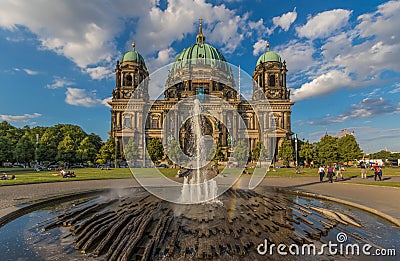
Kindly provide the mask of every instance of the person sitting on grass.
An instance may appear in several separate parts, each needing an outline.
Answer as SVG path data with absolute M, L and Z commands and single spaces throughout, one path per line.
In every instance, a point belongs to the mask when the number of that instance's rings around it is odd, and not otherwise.
M 7 174 L 6 173 L 2 173 L 1 181 L 2 180 L 7 180 L 8 178 Z

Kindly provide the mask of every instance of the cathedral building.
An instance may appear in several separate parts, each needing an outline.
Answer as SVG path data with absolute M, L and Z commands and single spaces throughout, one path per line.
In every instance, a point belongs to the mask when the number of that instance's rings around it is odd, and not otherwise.
M 276 159 L 278 149 L 284 140 L 291 137 L 291 107 L 294 103 L 290 99 L 290 92 L 286 85 L 286 64 L 277 53 L 268 49 L 257 59 L 252 77 L 253 81 L 251 101 L 244 99 L 240 92 L 240 80 L 236 81 L 232 69 L 221 52 L 206 42 L 200 21 L 199 31 L 194 44 L 184 49 L 177 56 L 165 80 L 163 98 L 151 100 L 149 96 L 150 80 L 144 59 L 132 44 L 132 49 L 124 54 L 121 62 L 117 61 L 115 72 L 115 88 L 112 93 L 111 108 L 111 135 L 115 140 L 120 159 L 123 160 L 123 140 L 133 136 L 140 155 L 138 160 L 143 159 L 143 147 L 149 139 L 159 138 L 163 144 L 167 143 L 170 137 L 178 140 L 183 151 L 190 154 L 187 148 L 190 142 L 186 120 L 182 115 L 182 111 L 190 110 L 186 104 L 179 102 L 192 97 L 196 97 L 200 99 L 204 108 L 211 116 L 204 117 L 204 135 L 208 135 L 218 142 L 227 159 L 230 155 L 241 130 L 246 128 L 250 152 L 254 149 L 258 141 L 271 148 L 268 152 L 270 159 Z M 227 106 L 215 103 L 212 97 L 222 100 Z

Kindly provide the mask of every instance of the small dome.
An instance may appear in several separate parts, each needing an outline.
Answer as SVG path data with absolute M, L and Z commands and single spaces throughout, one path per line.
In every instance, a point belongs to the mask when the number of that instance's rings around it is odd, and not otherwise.
M 276 52 L 272 51 L 267 51 L 261 55 L 257 61 L 256 67 L 257 66 L 261 63 L 268 62 L 281 62 L 281 57 Z
M 129 62 L 127 61 L 135 62 L 141 64 L 145 64 L 143 57 L 135 50 L 135 43 L 133 43 L 132 46 L 132 50 L 125 53 L 122 58 L 122 62 Z

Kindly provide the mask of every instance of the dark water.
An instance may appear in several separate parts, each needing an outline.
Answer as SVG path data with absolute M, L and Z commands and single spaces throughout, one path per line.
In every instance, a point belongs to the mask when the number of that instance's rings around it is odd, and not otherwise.
M 88 255 L 82 254 L 73 248 L 74 245 L 73 238 L 68 228 L 64 227 L 58 227 L 42 232 L 42 228 L 62 212 L 75 204 L 81 204 L 80 202 L 74 201 L 72 202 L 56 205 L 52 207 L 35 211 L 14 220 L 0 228 L 0 260 L 25 260 L 29 261 L 46 260 L 98 260 Z M 388 222 L 375 216 L 360 210 L 337 204 L 318 200 L 301 197 L 292 197 L 293 204 L 299 204 L 303 206 L 312 206 L 321 207 L 352 216 L 356 221 L 362 225 L 362 228 L 339 225 L 332 230 L 327 236 L 321 238 L 320 242 L 325 243 L 329 241 L 336 242 L 336 235 L 340 232 L 345 233 L 348 237 L 346 243 L 356 243 L 363 244 L 367 243 L 377 248 L 379 247 L 400 250 L 400 231 Z M 368 257 L 344 257 L 344 259 L 363 260 L 399 260 L 399 252 L 396 257 Z M 298 225 L 294 224 L 295 229 L 299 231 L 307 228 L 302 222 Z M 318 215 L 309 218 L 318 219 Z M 96 200 L 96 198 L 89 201 Z

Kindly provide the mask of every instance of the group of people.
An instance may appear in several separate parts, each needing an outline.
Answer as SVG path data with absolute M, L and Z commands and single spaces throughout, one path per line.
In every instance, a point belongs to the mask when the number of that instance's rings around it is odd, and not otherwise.
M 374 180 L 377 181 L 378 177 L 381 182 L 382 178 L 382 170 L 377 161 L 371 168 L 374 172 Z M 363 163 L 360 165 L 361 171 L 361 178 L 363 179 L 367 179 L 367 167 L 365 163 Z
M 76 177 L 75 173 L 72 171 L 68 171 L 64 168 L 62 168 L 60 172 L 60 175 L 64 178 L 69 178 Z
M 9 179 L 7 173 L 3 172 L 5 173 L 2 173 L 1 180 L 8 180 Z M 17 179 L 15 178 L 17 177 L 13 174 L 10 179 L 13 180 Z
M 344 169 L 339 165 L 341 164 L 336 164 L 332 165 L 328 165 L 325 170 L 324 166 L 320 165 L 318 169 L 318 173 L 320 178 L 320 182 L 323 182 L 323 177 L 324 179 L 326 172 L 327 174 L 328 179 L 332 184 L 334 176 L 336 180 L 340 179 L 338 178 L 343 179 L 342 170 Z M 377 181 L 377 179 L 382 180 L 382 170 L 378 163 L 376 162 L 371 168 L 374 172 L 374 180 Z M 361 178 L 366 180 L 367 176 L 367 167 L 365 163 L 360 164 L 361 172 Z
M 324 179 L 326 172 L 329 182 L 333 183 L 333 178 L 335 177 L 337 181 L 340 177 L 340 179 L 344 179 L 343 177 L 342 170 L 343 170 L 340 164 L 335 164 L 333 165 L 328 165 L 325 170 L 324 166 L 320 165 L 318 169 L 318 173 L 320 178 L 320 182 L 323 182 L 323 177 Z M 336 175 L 335 173 L 336 171 Z

